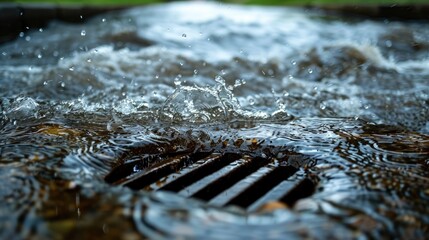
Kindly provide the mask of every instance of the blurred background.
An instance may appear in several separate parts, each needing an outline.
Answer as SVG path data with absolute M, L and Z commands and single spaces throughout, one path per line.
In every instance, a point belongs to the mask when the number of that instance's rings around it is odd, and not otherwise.
M 221 2 L 224 2 L 246 4 L 273 5 L 305 5 L 312 4 L 316 5 L 325 4 L 339 4 L 354 5 L 358 4 L 373 5 L 380 5 L 403 4 L 427 4 L 429 0 L 225 0 Z M 10 1 L 0 0 L 0 3 L 10 2 L 13 3 L 44 3 L 67 4 L 72 4 L 99 5 L 134 5 L 167 2 L 172 2 L 165 0 L 125 0 L 127 1 L 119 0 L 28 0 Z

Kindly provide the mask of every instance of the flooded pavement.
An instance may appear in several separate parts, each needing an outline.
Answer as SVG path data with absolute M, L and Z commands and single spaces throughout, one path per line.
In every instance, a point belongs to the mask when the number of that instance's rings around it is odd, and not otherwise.
M 69 238 L 92 239 L 96 237 L 134 239 L 145 237 L 153 239 L 190 238 L 202 239 L 227 238 L 275 239 L 294 238 L 335 239 L 373 238 L 424 239 L 429 233 L 429 88 L 429 29 L 427 22 L 377 21 L 339 17 L 300 9 L 239 6 L 214 3 L 174 3 L 137 8 L 100 16 L 80 25 L 53 22 L 48 27 L 21 34 L 18 40 L 0 46 L 0 200 L 0 238 L 57 239 Z M 290 206 L 273 204 L 274 210 L 249 211 L 231 206 L 223 207 L 168 192 L 137 191 L 105 183 L 105 177 L 112 169 L 137 157 L 145 158 L 175 152 L 193 152 L 202 150 L 223 154 L 231 152 L 283 161 L 300 169 L 297 178 L 313 174 L 318 176 L 319 182 L 314 193 Z M 297 154 L 307 161 L 293 161 Z

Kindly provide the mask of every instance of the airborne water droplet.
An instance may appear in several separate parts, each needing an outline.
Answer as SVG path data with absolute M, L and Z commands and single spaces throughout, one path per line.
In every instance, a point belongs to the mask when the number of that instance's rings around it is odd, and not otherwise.
M 393 46 L 392 41 L 388 40 L 385 41 L 385 46 L 389 48 Z
M 86 31 L 84 30 L 81 31 L 81 36 L 86 36 Z
M 225 80 L 220 76 L 218 75 L 215 77 L 215 81 L 221 84 L 221 85 L 225 85 Z
M 180 86 L 181 84 L 181 83 L 180 79 L 176 78 L 174 80 L 174 85 L 176 86 Z
M 249 99 L 249 104 L 253 106 L 255 104 L 255 100 L 252 98 Z

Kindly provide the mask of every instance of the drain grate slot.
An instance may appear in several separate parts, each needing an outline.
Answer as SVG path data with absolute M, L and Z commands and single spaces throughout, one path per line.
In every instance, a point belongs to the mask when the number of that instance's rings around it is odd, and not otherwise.
M 268 165 L 262 167 L 253 173 L 238 182 L 231 187 L 210 200 L 209 203 L 218 206 L 224 206 L 235 197 L 240 194 L 247 188 L 253 184 L 259 179 L 263 176 L 272 171 L 276 166 L 273 162 Z
M 265 158 L 255 157 L 257 158 L 252 158 L 244 160 L 242 164 L 217 179 L 202 189 L 192 195 L 192 197 L 207 201 L 211 199 L 232 186 L 244 178 L 270 162 L 270 160 Z
M 310 196 L 315 192 L 317 184 L 317 180 L 315 176 L 314 179 L 306 178 L 302 180 L 293 188 L 279 199 L 281 201 L 285 203 L 289 206 L 293 206 L 299 199 L 305 198 Z
M 268 202 L 277 200 L 280 201 L 279 199 L 296 186 L 296 181 L 295 179 L 293 180 L 290 179 L 283 181 L 273 188 L 268 192 L 266 194 L 262 196 L 254 202 L 248 207 L 247 206 L 247 210 L 251 212 L 260 209 Z
M 147 156 L 142 157 L 138 156 L 112 169 L 112 170 L 105 178 L 105 182 L 112 184 L 119 184 L 126 180 L 126 179 L 131 177 L 140 171 L 155 167 L 157 163 L 163 160 L 178 157 L 182 157 L 187 155 L 190 153 L 180 152 L 175 153 L 167 154 L 155 154 Z
M 192 153 L 182 152 L 176 153 L 151 155 L 130 160 L 114 168 L 105 178 L 106 182 L 116 185 L 123 185 L 135 190 L 143 189 L 148 190 L 159 190 L 175 192 L 187 197 L 195 198 L 209 202 L 214 205 L 223 206 L 234 205 L 250 210 L 255 209 L 267 202 L 273 200 L 281 201 L 290 206 L 300 199 L 311 196 L 316 189 L 318 178 L 310 175 L 303 178 L 297 182 L 296 177 L 291 178 L 300 169 L 265 157 L 252 157 L 235 153 L 227 153 L 197 152 Z
M 164 190 L 169 191 L 178 192 L 207 176 L 217 171 L 226 166 L 232 162 L 239 159 L 241 155 L 235 154 L 228 154 L 222 155 L 218 155 L 207 159 L 200 165 L 194 169 L 181 176 L 159 188 L 159 190 Z
M 226 205 L 234 205 L 239 206 L 244 208 L 248 208 L 249 206 L 260 198 L 267 193 L 276 186 L 283 181 L 286 180 L 298 170 L 294 167 L 290 166 L 279 166 L 270 172 L 259 179 L 253 184 L 251 185 L 235 197 L 229 201 Z
M 134 175 L 132 179 L 125 182 L 124 185 L 132 189 L 136 190 L 144 188 L 149 185 L 155 182 L 160 180 L 168 175 L 173 173 L 203 158 L 207 157 L 211 153 L 203 152 L 196 152 L 198 153 L 193 153 L 189 155 L 181 156 L 176 157 L 167 159 L 158 163 L 146 170 L 140 171 L 134 178 Z

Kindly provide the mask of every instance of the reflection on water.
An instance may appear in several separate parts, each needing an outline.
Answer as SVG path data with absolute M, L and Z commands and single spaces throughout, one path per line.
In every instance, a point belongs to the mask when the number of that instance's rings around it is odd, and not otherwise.
M 0 237 L 5 238 L 92 238 L 96 236 L 136 239 L 142 235 L 151 238 L 282 238 L 356 238 L 360 237 L 423 238 L 429 233 L 429 211 L 426 204 L 429 199 L 429 84 L 429 30 L 427 23 L 362 21 L 338 19 L 296 9 L 234 6 L 214 3 L 176 3 L 135 9 L 100 16 L 83 25 L 52 24 L 43 30 L 26 33 L 19 40 L 0 46 L 0 175 L 3 185 L 0 189 Z M 317 163 L 307 170 L 321 177 L 316 193 L 290 207 L 267 212 L 249 212 L 236 208 L 221 208 L 165 192 L 152 193 L 108 185 L 103 179 L 112 168 L 134 155 L 150 156 L 177 151 L 193 151 L 201 148 L 224 152 L 230 151 L 279 158 L 293 151 Z

